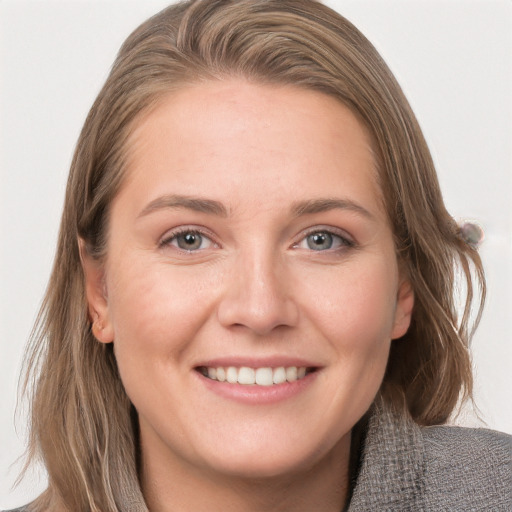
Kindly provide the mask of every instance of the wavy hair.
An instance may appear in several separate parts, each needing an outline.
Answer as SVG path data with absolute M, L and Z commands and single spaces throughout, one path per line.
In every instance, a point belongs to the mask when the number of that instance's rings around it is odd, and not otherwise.
M 379 177 L 401 267 L 410 280 L 416 297 L 411 326 L 405 337 L 392 342 L 387 370 L 379 394 L 386 402 L 423 426 L 444 423 L 461 397 L 472 396 L 471 364 L 468 349 L 472 303 L 477 300 L 477 321 L 486 295 L 482 265 L 474 246 L 465 242 L 456 223 L 445 209 L 432 159 L 417 121 L 397 81 L 371 43 L 346 19 L 315 0 L 197 0 L 171 5 L 138 27 L 122 46 L 106 82 L 93 105 L 82 129 L 70 170 L 56 256 L 48 288 L 27 353 L 25 387 L 30 392 L 31 422 L 28 461 L 41 458 L 49 474 L 49 489 L 30 505 L 32 510 L 66 510 L 70 512 L 138 512 L 147 510 L 138 482 L 138 442 L 136 413 L 122 387 L 112 347 L 96 342 L 91 332 L 79 248 L 81 238 L 90 254 L 101 259 L 105 253 L 109 208 L 123 181 L 126 156 L 126 142 L 139 116 L 156 107 L 163 95 L 199 81 L 239 77 L 261 84 L 286 84 L 331 95 L 352 109 L 365 123 L 374 140 L 377 153 Z M 456 284 L 460 273 L 466 293 L 461 312 L 456 309 Z

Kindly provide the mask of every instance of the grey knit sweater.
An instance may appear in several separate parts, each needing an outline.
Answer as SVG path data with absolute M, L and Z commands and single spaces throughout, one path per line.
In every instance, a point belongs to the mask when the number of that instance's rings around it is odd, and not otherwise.
M 410 420 L 406 420 L 378 407 L 369 421 L 362 449 L 360 466 L 348 512 L 413 512 L 429 511 L 472 512 L 512 512 L 512 436 L 485 429 L 475 429 L 442 426 L 422 428 Z
M 485 429 L 471 429 L 459 427 L 420 427 L 410 420 L 405 420 L 380 407 L 376 406 L 365 427 L 359 452 L 359 468 L 354 476 L 353 493 L 346 512 L 512 512 L 512 436 Z M 24 512 L 24 507 L 10 512 Z

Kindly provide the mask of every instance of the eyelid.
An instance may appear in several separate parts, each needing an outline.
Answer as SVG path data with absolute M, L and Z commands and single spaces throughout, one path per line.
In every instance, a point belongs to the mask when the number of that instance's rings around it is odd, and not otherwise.
M 177 237 L 183 234 L 190 233 L 197 233 L 206 238 L 211 242 L 214 247 L 220 247 L 216 240 L 216 238 L 211 231 L 201 226 L 195 225 L 184 225 L 169 230 L 161 237 L 156 245 L 161 248 L 171 245 L 170 242 Z M 175 246 L 172 246 L 178 251 L 185 253 L 195 252 L 199 252 L 202 250 L 194 251 L 188 251 Z
M 343 241 L 342 248 L 356 247 L 357 243 L 353 236 L 343 229 L 326 225 L 316 225 L 304 230 L 296 237 L 296 241 L 292 244 L 292 248 L 297 248 L 300 243 L 311 234 L 318 233 L 328 233 L 339 238 Z M 170 242 L 177 237 L 186 233 L 197 233 L 206 238 L 218 249 L 221 245 L 217 242 L 216 237 L 211 231 L 202 226 L 196 225 L 183 225 L 170 229 L 161 237 L 157 243 L 158 247 L 162 248 L 170 245 Z M 187 251 L 178 247 L 173 246 L 176 250 L 184 253 L 199 252 L 206 249 L 194 251 Z M 328 249 L 320 252 L 332 252 L 340 249 L 338 248 L 334 249 Z
M 332 235 L 338 237 L 343 240 L 342 248 L 348 248 L 357 246 L 357 243 L 353 236 L 352 236 L 346 231 L 342 229 L 331 226 L 325 225 L 317 225 L 307 229 L 301 232 L 301 233 L 297 238 L 296 242 L 293 243 L 292 247 L 297 248 L 300 243 L 304 240 L 310 235 L 316 233 L 327 233 Z M 332 252 L 338 250 L 339 248 L 334 249 L 328 249 L 324 251 L 318 251 L 321 252 Z

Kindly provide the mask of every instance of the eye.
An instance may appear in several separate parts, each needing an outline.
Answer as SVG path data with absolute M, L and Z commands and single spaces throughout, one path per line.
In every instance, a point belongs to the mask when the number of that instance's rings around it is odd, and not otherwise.
M 215 244 L 209 237 L 197 230 L 189 229 L 172 233 L 163 240 L 160 245 L 165 246 L 169 245 L 174 246 L 183 251 L 192 252 L 207 249 L 213 247 Z
M 332 232 L 328 230 L 317 230 L 309 233 L 295 246 L 296 248 L 313 250 L 314 251 L 320 251 L 335 250 L 344 247 L 353 247 L 354 243 L 347 237 Z

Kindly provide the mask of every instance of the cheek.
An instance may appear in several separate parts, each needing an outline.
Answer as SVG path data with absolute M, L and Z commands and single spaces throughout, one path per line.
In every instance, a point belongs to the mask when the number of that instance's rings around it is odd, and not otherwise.
M 337 412 L 337 404 L 342 403 L 345 411 L 355 417 L 362 415 L 373 399 L 381 384 L 388 360 L 394 321 L 396 298 L 397 272 L 392 264 L 394 260 L 384 260 L 377 258 L 371 258 L 360 265 L 347 265 L 336 272 L 331 272 L 322 279 L 317 275 L 316 286 L 309 287 L 309 293 L 316 298 L 310 305 L 309 316 L 331 348 L 333 365 L 336 377 L 327 383 L 332 399 L 332 409 Z
M 312 297 L 309 308 L 318 326 L 330 341 L 341 349 L 351 351 L 371 350 L 384 341 L 390 341 L 394 322 L 397 287 L 397 272 L 393 265 L 387 266 L 377 259 L 373 264 L 361 265 L 351 265 L 328 272 L 323 276 L 317 274 L 306 294 Z
M 191 341 L 210 316 L 213 302 L 212 291 L 218 289 L 218 283 L 213 282 L 212 276 L 202 275 L 191 268 L 176 269 L 169 265 L 156 265 L 148 264 L 148 258 L 140 258 L 140 262 L 136 260 L 122 262 L 120 266 L 109 274 L 109 311 L 114 330 L 114 344 L 119 365 L 121 369 L 125 362 L 134 367 L 140 367 L 147 364 L 147 371 L 151 365 L 157 365 L 179 360 Z M 130 272 L 125 270 L 128 265 Z

